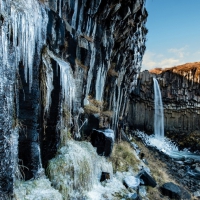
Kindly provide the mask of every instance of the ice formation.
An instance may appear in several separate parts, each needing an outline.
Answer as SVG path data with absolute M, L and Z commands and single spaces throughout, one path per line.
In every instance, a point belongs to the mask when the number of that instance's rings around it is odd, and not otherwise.
M 138 187 L 140 184 L 140 179 L 133 176 L 129 176 L 125 177 L 124 181 L 127 185 L 129 187 L 134 189 Z
M 9 68 L 10 66 L 8 61 L 10 54 L 10 48 L 13 48 L 14 52 L 14 59 L 12 63 L 14 63 L 16 70 L 20 61 L 24 62 L 23 63 L 24 69 L 24 73 L 26 82 L 29 82 L 29 87 L 31 91 L 32 83 L 33 65 L 34 61 L 35 51 L 39 55 L 41 49 L 46 39 L 45 37 L 48 18 L 46 13 L 43 7 L 41 7 L 37 1 L 31 0 L 23 1 L 25 0 L 13 1 L 5 1 L 0 0 L 1 8 L 1 12 L 3 16 L 9 16 L 9 10 L 6 6 L 10 5 L 10 19 L 5 21 L 3 26 L 1 30 L 2 38 L 2 44 L 3 50 L 2 54 L 3 58 L 3 68 Z
M 54 90 L 53 83 L 53 71 L 50 59 L 51 58 L 47 55 L 43 55 L 42 58 L 43 64 L 45 65 L 44 74 L 45 72 L 45 77 L 41 79 L 44 81 L 45 80 L 46 93 L 45 97 L 46 95 L 45 102 L 45 106 L 44 111 L 48 113 L 49 113 L 49 109 L 51 105 L 51 95 L 53 88 Z
M 60 83 L 62 91 L 61 90 L 62 102 L 61 113 L 63 112 L 64 106 L 67 105 L 67 111 L 69 112 L 69 116 L 68 123 L 71 123 L 71 112 L 73 104 L 73 100 L 75 95 L 76 89 L 75 91 L 76 84 L 75 86 L 75 81 L 73 77 L 73 73 L 71 69 L 71 67 L 69 63 L 61 59 L 54 54 L 49 50 L 47 52 L 50 57 L 51 58 L 56 61 L 56 62 L 60 69 Z M 52 83 L 51 74 L 47 74 L 51 76 L 49 77 L 51 78 L 47 79 L 46 85 L 47 89 L 47 97 L 45 98 L 49 98 L 51 94 L 52 88 Z M 63 129 L 65 126 L 62 116 L 62 114 L 61 114 L 60 125 L 60 129 Z M 49 79 L 49 83 L 48 81 Z
M 114 142 L 115 136 L 114 131 L 111 129 L 104 129 L 102 130 L 98 129 L 100 130 L 92 129 L 95 130 L 98 132 L 100 132 L 104 134 L 105 136 L 111 138 Z
M 94 47 L 94 44 L 92 43 L 90 44 L 91 48 L 91 50 L 92 54 L 91 52 L 90 64 L 90 68 L 88 72 L 87 83 L 85 97 L 84 101 L 84 105 L 85 105 L 89 104 L 88 99 L 87 101 L 88 95 L 90 91 L 91 82 L 93 77 L 93 70 L 95 62 L 96 51 Z
M 51 187 L 51 183 L 47 178 L 43 177 L 41 177 L 41 178 L 33 180 L 25 181 L 17 181 L 15 182 L 14 195 L 14 199 L 17 200 L 40 200 L 63 200 L 63 198 L 59 191 Z
M 58 155 L 49 162 L 48 170 L 50 179 L 54 187 L 60 191 L 65 198 L 78 198 L 82 197 L 83 198 L 86 194 L 86 192 L 92 189 L 93 185 L 98 184 L 102 172 L 109 172 L 112 179 L 113 173 L 112 164 L 106 161 L 107 160 L 103 157 L 98 156 L 93 146 L 89 142 L 84 142 L 68 141 L 67 144 L 58 151 Z

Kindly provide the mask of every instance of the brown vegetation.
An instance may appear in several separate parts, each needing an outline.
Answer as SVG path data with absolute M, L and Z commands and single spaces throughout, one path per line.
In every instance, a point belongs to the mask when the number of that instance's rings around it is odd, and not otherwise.
M 90 105 L 85 105 L 84 108 L 85 113 L 90 114 L 100 113 L 100 108 L 97 107 L 93 105 L 89 104 Z
M 115 69 L 116 63 L 112 63 L 111 62 L 110 67 L 107 73 L 109 76 L 118 77 L 118 71 L 117 73 Z
M 81 63 L 81 61 L 77 59 L 75 59 L 75 62 L 78 66 L 87 71 L 88 69 L 88 67 Z
M 187 72 L 193 70 L 195 74 L 195 76 L 199 75 L 200 73 L 200 62 L 195 62 L 191 63 L 187 63 L 182 65 L 175 66 L 170 68 L 163 68 L 165 69 L 159 68 L 155 68 L 148 71 L 151 73 L 158 74 L 168 71 L 170 71 L 174 73 L 180 74 L 184 72 Z
M 88 41 L 93 43 L 94 41 L 94 40 L 90 35 L 90 37 L 86 35 L 84 35 L 84 38 Z
M 119 171 L 123 172 L 124 171 L 128 171 L 130 167 L 131 168 L 135 171 L 137 172 L 139 171 L 138 166 L 140 162 L 138 158 L 135 156 L 134 151 L 130 146 L 129 143 L 125 142 L 122 142 L 118 144 L 115 144 L 113 150 L 112 154 L 110 158 L 110 160 L 112 163 L 113 164 L 113 168 L 114 172 Z

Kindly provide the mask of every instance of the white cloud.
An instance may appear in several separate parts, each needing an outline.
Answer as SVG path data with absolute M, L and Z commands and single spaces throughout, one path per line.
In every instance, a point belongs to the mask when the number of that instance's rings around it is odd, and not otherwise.
M 160 54 L 156 54 L 150 51 L 146 51 L 146 52 L 143 58 L 142 69 L 142 70 L 149 69 L 147 70 L 154 68 L 167 68 L 172 67 L 176 65 L 183 64 L 184 62 L 184 61 L 178 58 L 171 57 L 167 58 L 164 56 Z
M 175 54 L 175 56 L 178 56 L 180 58 L 184 58 L 184 57 L 189 55 L 189 52 L 187 52 L 187 48 L 188 48 L 186 45 L 185 47 L 179 48 L 174 48 L 168 49 L 168 52 Z

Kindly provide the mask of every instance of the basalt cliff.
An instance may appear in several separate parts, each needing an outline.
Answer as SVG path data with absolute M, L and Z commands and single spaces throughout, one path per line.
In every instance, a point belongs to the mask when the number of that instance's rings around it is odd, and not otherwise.
M 70 137 L 77 139 L 90 135 L 91 129 L 108 128 L 113 130 L 116 136 L 116 128 L 119 117 L 126 114 L 128 97 L 135 87 L 137 74 L 139 73 L 144 52 L 147 30 L 145 26 L 147 15 L 144 0 L 121 1 L 101 0 L 46 0 L 42 1 L 32 0 L 0 0 L 0 160 L 0 198 L 5 200 L 12 196 L 14 184 L 19 170 L 26 180 L 39 177 L 45 172 L 41 169 L 46 169 L 49 160 L 54 157 L 59 147 Z M 184 124 L 185 130 L 195 126 L 190 123 L 184 123 L 189 117 L 180 106 L 180 121 Z M 191 96 L 194 102 L 193 107 L 198 103 L 198 94 L 194 94 L 192 89 Z M 144 75 L 141 83 L 151 83 L 150 75 Z M 141 92 L 147 98 L 152 98 L 151 89 L 145 93 Z M 183 82 L 185 88 L 188 82 L 180 78 L 180 86 Z M 198 112 L 191 112 L 192 119 L 199 114 Z M 172 91 L 172 86 L 164 86 Z M 171 94 L 166 91 L 166 99 Z M 183 94 L 183 102 L 188 101 Z M 143 115 L 141 111 L 134 116 Z M 196 88 L 197 83 L 191 82 Z M 79 148 L 74 148 L 74 153 Z M 149 128 L 148 122 L 145 127 Z M 81 187 L 77 184 L 76 189 Z M 163 85 L 168 84 L 163 81 Z M 176 106 L 172 104 L 170 108 Z M 172 115 L 170 110 L 168 115 Z M 179 125 L 175 124 L 175 128 Z
M 163 102 L 164 110 L 164 123 L 165 135 L 173 140 L 178 143 L 181 148 L 188 148 L 191 150 L 196 151 L 200 149 L 199 131 L 200 127 L 200 121 L 199 117 L 200 111 L 200 95 L 199 91 L 200 85 L 200 65 L 199 61 L 194 63 L 189 63 L 182 65 L 166 69 L 155 69 L 148 71 L 147 70 L 140 73 L 139 76 L 137 86 L 131 95 L 132 98 L 129 109 L 129 122 L 134 129 L 139 129 L 151 134 L 155 131 L 153 130 L 154 118 L 154 100 L 153 77 L 157 79 L 159 83 Z

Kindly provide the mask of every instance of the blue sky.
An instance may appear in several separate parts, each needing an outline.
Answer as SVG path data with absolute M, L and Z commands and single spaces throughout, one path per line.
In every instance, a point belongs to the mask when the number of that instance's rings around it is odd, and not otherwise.
M 142 70 L 158 67 L 164 68 L 168 67 L 172 67 L 181 64 L 200 61 L 200 0 L 146 0 L 146 8 L 149 14 L 146 25 L 149 31 L 147 35 L 146 50 L 144 57 L 143 56 Z

